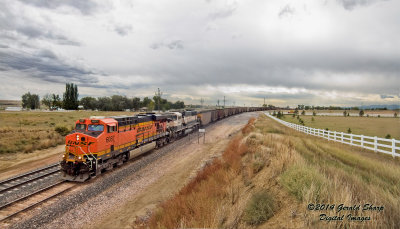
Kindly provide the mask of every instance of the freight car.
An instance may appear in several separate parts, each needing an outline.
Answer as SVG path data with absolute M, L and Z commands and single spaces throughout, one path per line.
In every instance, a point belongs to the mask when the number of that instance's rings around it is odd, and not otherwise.
M 171 112 L 159 114 L 150 113 L 131 116 L 122 116 L 104 117 L 94 116 L 90 118 L 76 120 L 75 129 L 66 138 L 65 152 L 60 163 L 61 167 L 62 179 L 66 180 L 83 182 L 102 173 L 103 171 L 110 170 L 127 162 L 130 158 L 134 158 L 155 148 L 160 147 L 203 126 L 232 115 L 248 111 L 255 111 L 262 110 L 265 108 L 224 108 L 226 109 L 210 110 L 198 112 L 194 111 L 175 112 Z

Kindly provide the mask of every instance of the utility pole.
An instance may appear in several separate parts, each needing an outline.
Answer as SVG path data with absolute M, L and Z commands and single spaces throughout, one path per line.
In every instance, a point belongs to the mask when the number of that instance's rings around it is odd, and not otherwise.
M 226 102 L 225 97 L 224 95 L 224 101 L 223 99 L 224 103 L 224 106 L 223 106 L 225 109 L 225 100 Z
M 264 106 L 265 104 L 265 96 L 264 98 Z
M 218 109 L 219 107 L 219 102 L 220 102 L 218 98 L 217 103 Z
M 201 108 L 203 108 L 204 100 L 202 97 L 200 101 L 201 105 Z
M 157 109 L 159 113 L 160 111 L 160 105 L 162 93 L 160 90 L 160 88 L 158 88 L 157 92 L 155 94 L 157 98 L 156 104 L 157 102 Z

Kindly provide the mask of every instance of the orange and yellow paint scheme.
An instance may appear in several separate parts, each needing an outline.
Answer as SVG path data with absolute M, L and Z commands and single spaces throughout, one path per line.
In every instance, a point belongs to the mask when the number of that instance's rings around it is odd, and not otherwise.
M 147 142 L 156 140 L 161 137 L 165 136 L 167 129 L 167 118 L 156 118 L 148 116 L 134 116 L 130 117 L 123 117 L 92 119 L 81 119 L 76 122 L 75 130 L 70 134 L 66 136 L 66 147 L 61 164 L 62 169 L 65 178 L 68 174 L 67 180 L 71 180 L 74 175 L 74 181 L 78 174 L 89 174 L 92 172 L 96 173 L 100 162 L 103 167 L 108 167 L 104 163 L 111 159 L 116 159 L 109 162 L 116 162 L 121 163 L 129 158 L 129 151 Z M 86 175 L 81 179 L 88 179 Z

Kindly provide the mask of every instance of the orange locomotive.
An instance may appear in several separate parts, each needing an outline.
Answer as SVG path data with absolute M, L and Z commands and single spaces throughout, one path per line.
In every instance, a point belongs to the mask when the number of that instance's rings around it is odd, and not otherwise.
M 170 136 L 175 136 L 171 129 L 166 125 L 170 120 L 167 115 L 149 114 L 144 115 L 132 116 L 121 116 L 105 118 L 103 117 L 93 117 L 89 119 L 81 119 L 76 122 L 76 127 L 74 131 L 66 137 L 66 149 L 61 164 L 62 178 L 66 180 L 80 181 L 83 182 L 91 177 L 99 174 L 104 170 L 109 170 L 129 160 L 129 158 L 134 157 L 151 150 L 170 141 Z

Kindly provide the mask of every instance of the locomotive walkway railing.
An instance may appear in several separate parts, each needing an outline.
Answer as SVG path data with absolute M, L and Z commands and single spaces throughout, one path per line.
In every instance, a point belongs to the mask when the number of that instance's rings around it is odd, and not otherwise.
M 284 125 L 294 129 L 305 133 L 310 135 L 322 137 L 328 140 L 336 141 L 342 143 L 360 147 L 383 153 L 392 155 L 393 157 L 400 156 L 400 141 L 395 139 L 389 139 L 360 135 L 326 130 L 313 128 L 292 123 L 279 119 L 267 113 L 264 114 L 269 117 L 275 120 Z

